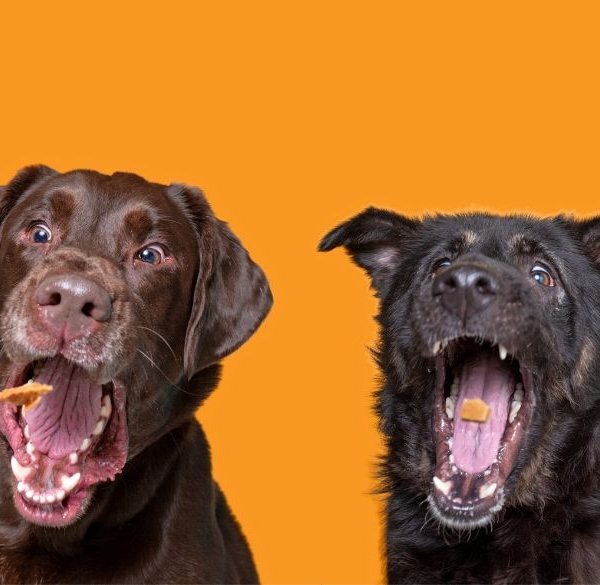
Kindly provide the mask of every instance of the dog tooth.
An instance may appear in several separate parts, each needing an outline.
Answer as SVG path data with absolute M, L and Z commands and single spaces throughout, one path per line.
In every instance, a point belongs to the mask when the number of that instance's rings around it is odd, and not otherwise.
M 61 485 L 67 494 L 72 491 L 78 483 L 81 477 L 81 473 L 78 472 L 71 476 L 65 475 L 61 476 Z
M 64 489 L 60 489 L 56 492 L 55 496 L 57 501 L 62 501 L 66 496 L 66 492 Z
M 436 341 L 433 345 L 432 347 L 432 351 L 433 355 L 437 355 L 440 350 L 441 346 L 441 342 L 440 341 Z
M 518 401 L 514 401 L 511 403 L 511 407 L 509 415 L 509 423 L 513 423 L 522 405 L 522 403 Z
M 508 352 L 506 348 L 502 345 L 500 343 L 498 347 L 499 351 L 499 356 L 501 360 L 504 360 L 507 356 Z
M 32 457 L 35 452 L 35 446 L 29 441 L 26 445 L 26 452 Z
M 27 424 L 24 428 L 23 433 L 25 438 L 28 440 L 30 439 L 30 437 L 28 425 Z
M 454 457 L 451 453 L 448 458 L 449 463 L 450 465 L 454 465 Z
M 524 398 L 524 394 L 523 385 L 520 383 L 516 384 L 516 388 L 513 396 L 513 400 L 520 402 L 522 402 Z
M 450 492 L 452 485 L 451 481 L 447 481 L 445 482 L 441 480 L 436 476 L 433 477 L 433 482 L 436 488 L 440 491 L 445 495 L 448 496 Z
M 32 499 L 34 495 L 34 491 L 31 489 L 30 489 L 25 492 L 25 497 L 30 500 Z
M 479 493 L 480 499 L 483 499 L 492 496 L 495 492 L 497 488 L 497 483 L 493 483 L 491 484 L 482 486 L 480 489 Z
M 69 455 L 69 462 L 72 464 L 76 464 L 78 461 L 78 453 L 76 452 L 74 452 Z
M 100 419 L 93 430 L 92 433 L 93 436 L 98 436 L 102 433 L 104 429 L 105 423 L 104 419 Z
M 20 493 L 24 493 L 26 490 L 27 492 L 27 486 L 23 481 L 19 481 L 17 485 L 17 491 Z
M 450 450 L 451 451 L 452 451 L 453 445 L 453 438 L 451 437 L 449 437 L 447 443 Z
M 112 412 L 112 403 L 109 395 L 105 395 L 102 400 L 102 406 L 100 412 L 100 416 L 106 419 L 109 419 Z
M 91 441 L 89 438 L 85 438 L 87 439 L 84 439 L 79 449 L 79 452 L 83 452 L 87 450 L 89 447 L 91 443 Z
M 20 464 L 14 456 L 12 456 L 11 461 L 11 465 L 12 471 L 17 480 L 22 481 L 26 479 L 34 470 L 30 467 L 25 467 Z
M 458 396 L 459 392 L 459 382 L 456 378 L 451 387 L 451 392 L 450 394 L 452 398 L 456 400 Z
M 447 397 L 446 400 L 446 413 L 449 419 L 453 421 L 455 406 L 455 402 L 453 398 L 451 397 Z
M 38 494 L 34 494 L 32 499 L 33 499 L 34 502 L 39 503 L 40 503 L 40 496 Z
M 46 496 L 47 503 L 52 504 L 56 502 L 56 498 L 57 499 L 55 494 L 54 494 L 51 493 Z

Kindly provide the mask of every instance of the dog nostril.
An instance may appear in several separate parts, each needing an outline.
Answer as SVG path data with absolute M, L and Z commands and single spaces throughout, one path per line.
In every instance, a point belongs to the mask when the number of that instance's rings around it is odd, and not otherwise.
M 458 287 L 458 283 L 454 276 L 450 276 L 444 280 L 444 289 L 449 292 L 455 292 Z
M 83 306 L 81 310 L 84 315 L 88 317 L 92 317 L 93 319 L 93 311 L 95 306 L 93 302 L 88 302 L 83 305 Z
M 482 276 L 476 279 L 475 288 L 479 294 L 487 295 L 494 294 L 494 287 L 492 283 L 488 278 Z
M 60 293 L 53 293 L 48 296 L 48 297 L 45 304 L 48 305 L 53 306 L 60 305 L 62 299 Z

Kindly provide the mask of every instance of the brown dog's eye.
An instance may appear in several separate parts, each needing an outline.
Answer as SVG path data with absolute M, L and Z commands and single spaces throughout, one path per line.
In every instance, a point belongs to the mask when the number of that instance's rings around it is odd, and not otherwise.
M 540 264 L 535 264 L 530 273 L 531 277 L 539 284 L 546 287 L 551 287 L 555 286 L 555 282 L 549 270 Z
M 444 258 L 437 260 L 434 264 L 431 271 L 431 276 L 434 277 L 437 275 L 440 270 L 450 265 L 451 264 L 451 260 L 447 258 Z
M 162 247 L 156 245 L 152 245 L 144 248 L 137 253 L 136 258 L 142 262 L 154 265 L 160 264 L 166 260 L 167 256 Z
M 46 244 L 50 242 L 52 238 L 51 230 L 44 224 L 39 223 L 33 226 L 27 231 L 27 236 L 30 241 L 35 244 Z

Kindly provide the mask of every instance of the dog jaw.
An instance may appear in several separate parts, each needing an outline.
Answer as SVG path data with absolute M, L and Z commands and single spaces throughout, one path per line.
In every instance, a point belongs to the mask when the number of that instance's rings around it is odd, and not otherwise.
M 70 525 L 85 513 L 96 485 L 113 479 L 122 470 L 127 458 L 128 437 L 125 410 L 125 388 L 120 382 L 114 380 L 102 386 L 102 395 L 95 421 L 86 432 L 86 436 L 68 453 L 48 453 L 48 446 L 40 447 L 40 439 L 32 436 L 33 432 L 21 407 L 4 403 L 0 404 L 0 430 L 6 438 L 12 451 L 11 464 L 14 502 L 17 509 L 24 519 L 35 524 L 51 527 L 62 527 Z M 31 365 L 26 367 L 14 366 L 7 382 L 7 386 L 20 384 L 36 369 Z M 65 362 L 64 358 L 56 357 L 49 361 Z M 37 408 L 46 408 L 43 399 Z M 58 367 L 74 367 L 69 364 Z
M 507 495 L 506 481 L 515 467 L 535 404 L 535 395 L 530 371 L 507 351 L 505 345 L 496 345 L 465 337 L 434 343 L 436 376 L 433 421 L 432 426 L 436 457 L 435 471 L 428 500 L 433 515 L 443 525 L 456 530 L 468 530 L 491 524 L 504 505 Z M 501 370 L 500 377 L 504 374 L 503 388 L 497 391 L 491 419 L 483 423 L 459 421 L 460 406 L 468 391 L 459 384 L 458 377 L 467 370 L 466 362 L 474 356 L 480 360 L 489 360 L 492 366 Z M 485 382 L 491 386 L 495 383 L 490 374 Z M 466 440 L 475 441 L 475 446 L 463 445 Z M 460 453 L 456 442 L 462 442 Z

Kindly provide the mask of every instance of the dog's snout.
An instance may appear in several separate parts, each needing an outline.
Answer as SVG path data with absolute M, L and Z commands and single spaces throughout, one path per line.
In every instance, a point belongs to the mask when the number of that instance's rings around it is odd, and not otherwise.
M 465 265 L 459 265 L 450 267 L 440 272 L 435 278 L 433 285 L 433 295 L 441 297 L 441 302 L 446 309 L 463 320 L 481 311 L 495 300 L 499 288 L 497 279 L 491 272 L 479 266 Z
M 53 275 L 45 278 L 38 286 L 35 292 L 35 301 L 40 309 L 40 316 L 44 325 L 59 338 L 69 341 L 76 338 L 85 336 L 94 331 L 101 322 L 109 321 L 112 311 L 112 303 L 110 293 L 95 282 L 83 276 L 77 275 Z

